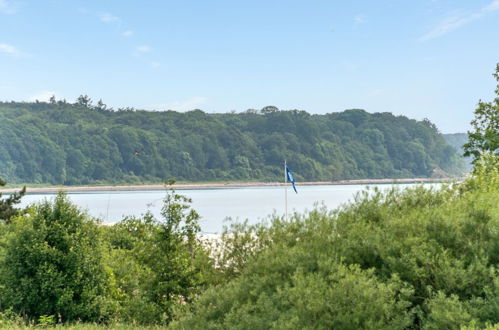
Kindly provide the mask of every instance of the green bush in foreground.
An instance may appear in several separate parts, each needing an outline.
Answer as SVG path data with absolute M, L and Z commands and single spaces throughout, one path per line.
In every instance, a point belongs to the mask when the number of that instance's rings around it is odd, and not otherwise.
M 257 226 L 240 230 L 243 244 L 230 243 L 241 252 L 241 247 L 251 246 L 237 256 L 239 273 L 226 283 L 209 289 L 192 304 L 178 311 L 174 328 L 189 329 L 265 329 L 269 328 L 288 329 L 304 328 L 325 329 L 390 329 L 421 328 L 426 329 L 487 328 L 492 329 L 499 321 L 499 165 L 497 157 L 484 157 L 483 163 L 477 165 L 476 176 L 458 186 L 439 189 L 413 188 L 403 191 L 393 189 L 385 193 L 376 190 L 359 194 L 353 203 L 336 212 L 314 211 L 305 216 L 295 216 L 289 223 L 275 218 L 270 227 Z M 254 244 L 247 244 L 248 237 L 253 237 Z M 235 263 L 225 265 L 230 269 Z
M 0 295 L 3 307 L 11 307 L 13 311 L 32 320 L 44 320 L 48 317 L 54 317 L 60 321 L 69 321 L 73 320 L 92 321 L 101 320 L 107 317 L 107 301 L 109 289 L 109 274 L 104 270 L 103 253 L 99 229 L 96 223 L 69 202 L 64 194 L 59 194 L 53 203 L 45 202 L 35 206 L 27 214 L 13 219 L 12 224 L 5 226 L 4 247 L 0 271 Z
M 177 305 L 188 303 L 193 295 L 198 294 L 202 288 L 210 282 L 209 277 L 213 270 L 204 248 L 197 239 L 199 215 L 189 207 L 191 200 L 171 190 L 165 196 L 161 220 L 155 219 L 150 213 L 138 218 L 126 218 L 119 223 L 106 230 L 110 247 L 108 264 L 114 275 L 114 280 L 116 288 L 115 300 L 119 305 L 114 317 L 120 320 L 142 324 L 165 324 L 171 320 L 173 308 Z

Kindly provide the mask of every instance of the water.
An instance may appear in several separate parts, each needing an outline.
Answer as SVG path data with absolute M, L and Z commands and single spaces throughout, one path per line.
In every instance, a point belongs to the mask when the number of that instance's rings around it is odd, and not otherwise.
M 192 199 L 192 206 L 201 216 L 200 224 L 203 232 L 208 233 L 222 232 L 225 219 L 229 217 L 235 220 L 247 220 L 251 223 L 261 221 L 274 213 L 278 215 L 284 215 L 285 211 L 284 187 L 249 187 L 247 188 L 228 188 L 185 190 L 178 190 L 178 192 Z M 159 219 L 165 191 L 109 191 L 70 193 L 68 195 L 73 202 L 93 216 L 101 219 L 107 223 L 113 223 L 119 221 L 125 216 L 139 216 L 149 211 Z M 287 191 L 288 199 L 288 213 L 312 210 L 316 203 L 323 204 L 329 209 L 333 209 L 351 200 L 356 193 L 366 188 L 367 185 L 320 185 L 316 186 L 299 186 L 297 195 L 289 186 Z M 27 194 L 22 201 L 22 206 L 47 199 L 51 200 L 56 196 L 53 194 Z M 372 187 L 377 186 L 381 189 L 389 189 L 392 185 L 369 185 Z M 407 184 L 398 184 L 402 189 L 413 185 Z

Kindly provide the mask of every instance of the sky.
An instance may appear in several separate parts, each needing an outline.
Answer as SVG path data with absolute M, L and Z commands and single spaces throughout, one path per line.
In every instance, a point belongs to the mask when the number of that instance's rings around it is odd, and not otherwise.
M 87 94 L 95 101 L 101 99 L 110 107 L 134 107 L 139 109 L 188 111 L 197 108 L 209 113 L 259 109 L 270 104 L 282 109 L 298 109 L 320 114 L 356 108 L 372 112 L 388 112 L 420 120 L 427 117 L 444 133 L 467 132 L 478 100 L 491 101 L 494 97 L 495 81 L 492 75 L 499 60 L 499 0 L 335 1 L 213 0 L 209 1 L 43 0 L 0 0 L 0 101 L 45 101 L 51 96 L 73 102 L 80 94 Z

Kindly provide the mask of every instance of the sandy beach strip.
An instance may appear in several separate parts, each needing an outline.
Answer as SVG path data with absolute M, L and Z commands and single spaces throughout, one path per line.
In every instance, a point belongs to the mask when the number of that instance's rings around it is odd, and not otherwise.
M 148 184 L 144 185 L 129 185 L 75 186 L 63 186 L 37 187 L 26 187 L 28 194 L 45 193 L 55 193 L 62 191 L 70 193 L 77 192 L 123 191 L 166 190 L 172 188 L 172 186 L 167 186 L 160 184 Z M 307 182 L 297 182 L 296 186 L 329 185 L 356 185 L 379 184 L 401 184 L 424 183 L 432 183 L 455 182 L 462 181 L 464 178 L 407 178 L 403 179 L 371 179 L 349 180 L 329 181 Z M 178 190 L 211 189 L 261 187 L 267 187 L 282 186 L 286 183 L 270 182 L 229 182 L 227 183 L 189 183 L 175 184 L 173 188 Z M 0 189 L 0 193 L 12 193 L 20 190 L 20 188 L 9 188 L 5 189 Z

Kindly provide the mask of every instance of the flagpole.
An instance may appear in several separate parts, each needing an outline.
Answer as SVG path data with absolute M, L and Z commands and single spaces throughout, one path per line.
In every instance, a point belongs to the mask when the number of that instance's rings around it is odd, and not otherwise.
M 285 221 L 289 220 L 288 219 L 288 213 L 287 196 L 287 163 L 285 159 L 284 164 L 284 171 L 285 183 L 284 187 L 285 191 Z

